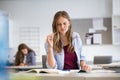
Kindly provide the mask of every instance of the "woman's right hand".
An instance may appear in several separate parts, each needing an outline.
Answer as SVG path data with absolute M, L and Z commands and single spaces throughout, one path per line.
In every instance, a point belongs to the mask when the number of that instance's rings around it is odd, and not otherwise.
M 19 66 L 25 66 L 25 64 L 24 63 L 20 63 Z
M 47 59 L 48 63 L 51 67 L 52 68 L 56 67 L 55 66 L 55 61 L 53 53 L 53 42 L 54 34 L 50 34 L 47 36 L 47 40 L 46 38 L 48 45 L 48 55 Z
M 47 37 L 47 41 L 49 48 L 53 48 L 53 42 L 54 34 L 49 34 Z

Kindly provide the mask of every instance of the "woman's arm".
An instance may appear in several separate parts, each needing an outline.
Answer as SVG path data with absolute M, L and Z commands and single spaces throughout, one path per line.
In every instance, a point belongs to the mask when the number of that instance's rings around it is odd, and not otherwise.
M 32 62 L 31 60 L 31 65 L 36 65 L 36 61 L 35 54 L 33 51 L 31 54 Z
M 27 58 L 26 56 L 27 60 L 25 65 L 27 66 L 32 65 L 36 65 L 36 61 L 35 54 L 34 52 L 30 52 L 29 54 L 28 52 Z
M 53 51 L 53 40 L 54 34 L 51 34 L 47 36 L 47 40 L 46 40 L 48 44 L 47 47 L 48 50 L 46 51 L 47 53 L 47 61 L 50 67 L 53 68 L 55 67 L 55 61 Z
M 81 69 L 86 71 L 90 71 L 92 69 L 86 64 L 85 60 L 85 56 L 82 51 L 82 42 L 79 34 L 77 33 L 75 34 L 76 36 L 75 46 L 79 54 L 80 60 L 80 65 Z
M 91 71 L 91 67 L 87 65 L 85 61 L 83 60 L 81 60 L 80 63 L 81 69 L 87 71 Z
M 55 67 L 55 62 L 53 53 L 53 49 L 52 48 L 48 48 L 48 54 L 47 52 L 48 57 L 47 55 L 48 60 L 47 58 L 48 62 L 48 63 L 52 69 L 53 68 Z

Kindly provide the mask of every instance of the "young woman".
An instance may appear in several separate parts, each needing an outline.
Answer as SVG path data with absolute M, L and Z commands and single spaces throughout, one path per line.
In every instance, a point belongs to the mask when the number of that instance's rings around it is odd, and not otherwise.
M 15 56 L 15 65 L 18 66 L 24 66 L 35 65 L 36 64 L 35 59 L 35 52 L 26 45 L 26 44 L 23 43 L 18 46 L 18 50 Z
M 72 27 L 70 18 L 67 12 L 65 11 L 58 11 L 55 15 L 53 21 L 52 27 L 53 33 L 48 35 L 47 38 L 46 42 L 45 47 L 47 54 L 47 62 L 46 64 L 48 68 L 56 68 L 61 70 L 76 69 L 80 69 L 89 71 L 92 69 L 87 65 L 86 65 L 85 61 L 85 57 L 83 53 L 82 52 L 82 45 L 80 37 L 78 33 L 76 32 L 72 32 Z

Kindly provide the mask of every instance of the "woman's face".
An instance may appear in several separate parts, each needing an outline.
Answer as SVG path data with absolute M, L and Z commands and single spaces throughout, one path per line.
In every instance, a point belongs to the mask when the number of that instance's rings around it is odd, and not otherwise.
M 57 29 L 58 31 L 61 35 L 65 35 L 69 28 L 70 24 L 68 20 L 69 19 L 67 19 L 63 17 L 59 17 L 59 19 L 57 21 Z
M 28 50 L 27 49 L 23 49 L 21 50 L 24 55 L 28 54 Z

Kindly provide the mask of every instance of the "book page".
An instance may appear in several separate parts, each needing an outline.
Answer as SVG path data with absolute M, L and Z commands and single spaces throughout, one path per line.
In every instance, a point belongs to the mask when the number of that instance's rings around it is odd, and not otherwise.
M 39 73 L 39 70 L 37 69 L 31 69 L 25 72 L 29 73 Z
M 60 70 L 54 69 L 32 69 L 25 72 L 30 73 L 52 73 L 56 74 L 60 73 Z

